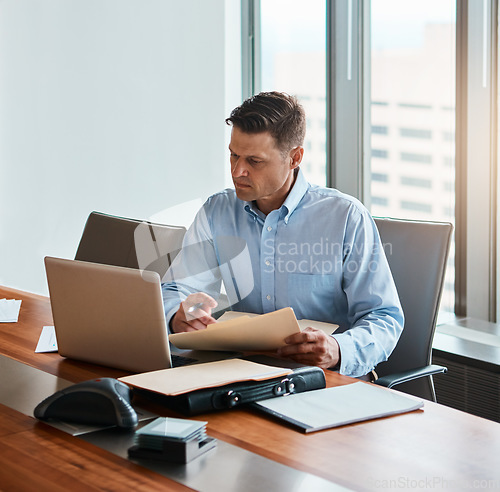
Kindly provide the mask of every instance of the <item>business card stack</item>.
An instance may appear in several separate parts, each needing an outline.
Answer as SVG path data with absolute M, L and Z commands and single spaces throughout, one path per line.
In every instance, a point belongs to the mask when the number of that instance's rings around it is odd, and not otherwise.
M 164 441 L 177 442 L 187 442 L 195 438 L 200 442 L 206 439 L 206 422 L 165 417 L 160 417 L 137 431 L 134 438 L 134 443 L 143 448 L 162 450 Z
M 134 446 L 128 450 L 129 456 L 135 458 L 159 459 L 178 463 L 186 463 L 216 446 L 216 440 L 207 436 L 206 431 L 206 422 L 166 417 L 160 417 L 137 431 L 134 436 Z

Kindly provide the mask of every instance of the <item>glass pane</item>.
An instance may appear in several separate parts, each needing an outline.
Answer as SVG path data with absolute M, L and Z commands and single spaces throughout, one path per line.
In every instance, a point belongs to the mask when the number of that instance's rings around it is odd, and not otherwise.
M 371 0 L 371 213 L 378 216 L 454 222 L 455 192 L 455 43 L 456 9 L 454 0 L 419 0 Z M 442 311 L 454 311 L 454 247 L 452 246 L 441 306 Z
M 307 119 L 307 128 L 304 157 L 301 167 L 310 182 L 320 185 L 326 185 L 326 19 L 326 0 L 261 0 L 261 91 L 281 91 L 297 96 L 305 108 Z

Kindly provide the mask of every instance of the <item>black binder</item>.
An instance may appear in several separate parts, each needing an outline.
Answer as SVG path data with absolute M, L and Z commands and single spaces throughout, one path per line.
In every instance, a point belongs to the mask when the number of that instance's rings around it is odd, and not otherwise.
M 262 381 L 252 381 L 233 383 L 217 387 L 202 389 L 179 395 L 173 396 L 160 395 L 142 390 L 139 391 L 148 397 L 152 398 L 157 402 L 185 415 L 194 415 L 219 410 L 228 409 L 270 398 L 283 396 L 306 391 L 325 388 L 326 384 L 324 372 L 321 368 L 304 366 L 293 369 L 293 373 L 273 379 Z

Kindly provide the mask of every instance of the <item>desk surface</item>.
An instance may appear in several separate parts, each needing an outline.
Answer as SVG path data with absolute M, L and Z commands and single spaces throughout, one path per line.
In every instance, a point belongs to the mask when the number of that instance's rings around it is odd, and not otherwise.
M 406 414 L 305 435 L 251 411 L 240 409 L 198 416 L 208 422 L 207 431 L 213 437 L 279 463 L 322 478 L 354 490 L 372 490 L 378 488 L 448 488 L 453 490 L 479 488 L 499 488 L 500 424 L 426 401 L 424 409 Z M 37 489 L 67 489 L 68 482 L 76 490 L 120 489 L 121 484 L 143 490 L 160 489 L 185 490 L 184 486 L 74 437 L 66 434 L 0 404 L 0 460 L 0 488 L 34 484 Z M 23 299 L 19 320 L 16 324 L 0 324 L 0 353 L 8 357 L 70 381 L 77 382 L 101 376 L 121 377 L 125 372 L 61 358 L 57 353 L 35 354 L 34 350 L 43 325 L 52 324 L 49 302 L 46 298 L 0 287 L 0 297 Z M 349 384 L 356 380 L 327 371 L 327 386 Z M 166 408 L 161 414 L 170 415 Z

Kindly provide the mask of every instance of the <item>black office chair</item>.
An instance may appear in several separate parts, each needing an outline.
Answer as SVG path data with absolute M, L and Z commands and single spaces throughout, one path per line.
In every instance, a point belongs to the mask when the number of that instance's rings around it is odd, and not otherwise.
M 162 278 L 181 247 L 186 228 L 179 226 L 172 226 L 113 216 L 93 211 L 88 218 L 74 259 L 91 262 L 154 271 L 158 272 Z
M 379 378 L 376 383 L 390 388 L 397 385 L 397 389 L 429 400 L 436 401 L 432 375 L 446 372 L 447 368 L 431 364 L 432 343 L 438 314 L 453 226 L 449 223 L 416 221 L 376 218 L 376 222 L 399 295 L 405 316 L 405 326 L 397 346 L 387 361 L 378 365 L 376 369 Z

